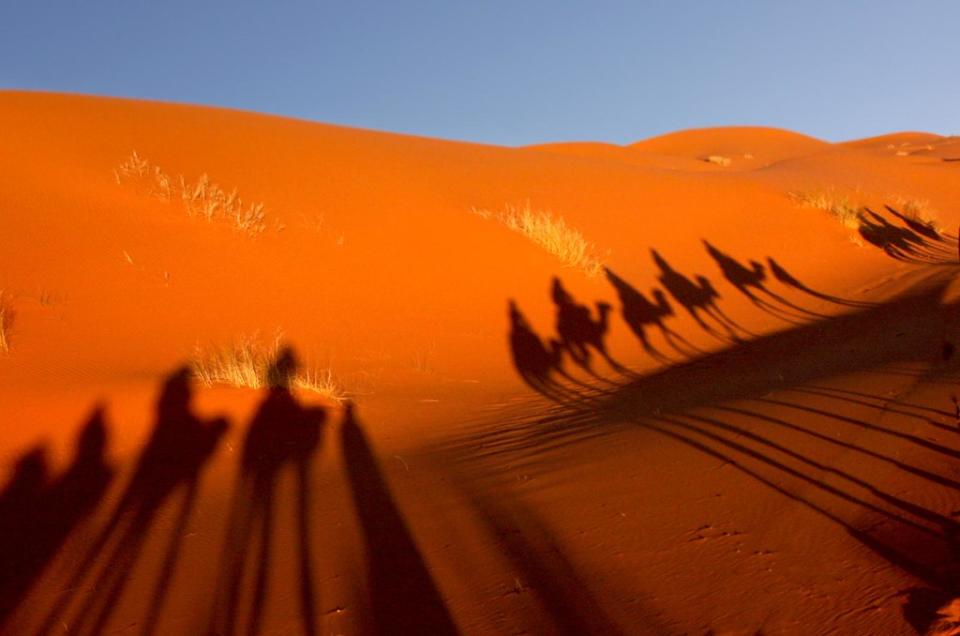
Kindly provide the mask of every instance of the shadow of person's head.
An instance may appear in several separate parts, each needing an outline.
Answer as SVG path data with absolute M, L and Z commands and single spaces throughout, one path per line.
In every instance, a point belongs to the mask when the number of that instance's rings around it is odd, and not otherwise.
M 78 435 L 76 445 L 77 449 L 76 456 L 78 462 L 89 461 L 99 461 L 103 459 L 108 442 L 108 431 L 105 419 L 105 408 L 99 404 L 86 422 Z
M 164 382 L 158 402 L 157 409 L 162 420 L 165 416 L 182 414 L 188 412 L 192 394 L 191 382 L 192 372 L 188 366 L 182 366 L 168 375 Z
M 289 389 L 299 367 L 299 361 L 296 353 L 292 347 L 288 346 L 284 346 L 280 350 L 268 369 L 266 378 L 268 386 L 272 389 Z

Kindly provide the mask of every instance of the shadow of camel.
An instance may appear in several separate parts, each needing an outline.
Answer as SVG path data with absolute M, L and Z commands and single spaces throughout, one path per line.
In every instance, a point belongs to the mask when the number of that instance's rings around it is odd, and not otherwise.
M 209 629 L 210 635 L 227 636 L 234 634 L 241 607 L 241 583 L 245 578 L 247 556 L 255 551 L 252 598 L 242 607 L 249 607 L 247 634 L 257 634 L 261 630 L 264 606 L 267 597 L 279 482 L 282 470 L 288 466 L 295 472 L 297 493 L 295 516 L 299 554 L 299 593 L 302 632 L 311 636 L 317 631 L 316 594 L 312 565 L 310 520 L 311 506 L 311 459 L 320 449 L 326 413 L 323 409 L 302 407 L 290 392 L 289 383 L 297 371 L 298 363 L 293 349 L 285 348 L 279 352 L 268 373 L 269 387 L 250 424 L 243 444 L 240 471 L 232 498 L 215 605 Z
M 766 272 L 764 266 L 756 261 L 750 261 L 750 268 L 746 267 L 704 239 L 703 243 L 707 251 L 717 264 L 726 280 L 751 301 L 757 307 L 784 321 L 795 323 L 812 318 L 821 318 L 825 316 L 796 305 L 766 287 Z
M 3 565 L 0 575 L 0 626 L 22 600 L 74 529 L 84 522 L 100 503 L 114 475 L 114 470 L 105 460 L 108 434 L 102 407 L 97 407 L 79 432 L 73 461 L 54 481 L 49 481 L 44 449 L 38 448 L 28 451 L 19 460 L 9 484 L 0 495 L 0 561 Z
M 913 232 L 935 243 L 939 243 L 944 242 L 944 237 L 933 227 L 929 224 L 910 217 L 902 213 L 889 205 L 883 205 L 886 210 L 897 218 L 909 228 Z
M 834 457 L 837 448 L 932 487 L 960 493 L 960 481 L 930 466 L 929 460 L 960 461 L 960 448 L 918 431 L 902 430 L 878 416 L 872 421 L 832 410 L 829 403 L 842 400 L 884 415 L 894 413 L 953 437 L 957 429 L 932 418 L 953 412 L 848 390 L 819 388 L 811 382 L 857 372 L 886 369 L 899 363 L 927 360 L 930 368 L 914 375 L 914 385 L 937 387 L 947 378 L 941 391 L 949 391 L 960 375 L 960 359 L 944 353 L 944 343 L 960 338 L 960 302 L 945 295 L 953 273 L 939 268 L 907 292 L 891 300 L 740 343 L 690 361 L 647 373 L 585 409 L 568 408 L 567 417 L 556 415 L 504 429 L 470 434 L 450 445 L 464 456 L 482 449 L 486 456 L 510 453 L 509 464 L 517 470 L 546 451 L 590 437 L 642 427 L 715 458 L 813 512 L 830 520 L 889 564 L 922 581 L 927 587 L 906 589 L 905 619 L 920 630 L 934 622 L 936 609 L 960 595 L 960 525 L 949 510 L 937 510 L 926 500 L 912 502 L 900 490 L 887 490 L 855 472 L 834 466 L 810 453 L 810 444 L 791 447 L 798 434 L 828 451 L 825 457 Z M 850 441 L 833 428 L 866 431 L 878 448 Z M 792 399 L 791 394 L 814 395 L 828 403 L 823 407 Z M 773 435 L 786 430 L 781 443 Z M 849 512 L 838 513 L 841 503 Z
M 559 341 L 551 340 L 548 348 L 532 328 L 513 300 L 508 303 L 510 326 L 508 338 L 514 367 L 522 379 L 534 390 L 546 396 L 559 401 L 563 401 L 566 389 L 554 378 L 554 374 L 565 375 L 562 365 L 562 351 Z
M 704 331 L 721 340 L 739 341 L 741 338 L 737 331 L 750 335 L 746 330 L 740 327 L 723 312 L 716 303 L 720 296 L 707 277 L 698 275 L 695 282 L 678 272 L 655 250 L 651 248 L 651 255 L 660 272 L 658 280 L 672 297 L 682 306 Z M 706 322 L 701 315 L 701 312 L 713 320 L 713 325 Z
M 895 259 L 916 264 L 937 264 L 956 263 L 954 250 L 949 249 L 940 235 L 928 227 L 913 221 L 908 222 L 908 227 L 898 227 L 879 214 L 868 208 L 864 208 L 859 217 L 859 233 L 866 241 L 879 248 Z M 892 214 L 907 224 L 908 219 L 891 208 L 887 208 Z M 924 227 L 923 231 L 919 233 L 913 228 L 918 225 Z M 932 231 L 936 238 L 929 239 Z
M 160 576 L 155 585 L 143 630 L 145 634 L 151 633 L 159 615 L 178 556 L 183 534 L 194 504 L 202 469 L 213 454 L 228 425 L 222 418 L 204 422 L 190 412 L 191 393 L 189 368 L 182 368 L 167 378 L 158 401 L 156 425 L 140 455 L 131 477 L 109 519 L 78 563 L 62 597 L 57 601 L 38 633 L 48 633 L 68 609 L 76 593 L 84 589 L 91 590 L 71 619 L 66 622 L 70 634 L 102 632 L 119 601 L 158 511 L 178 490 L 182 490 L 182 498 L 166 551 Z M 99 572 L 89 588 L 80 585 L 96 569 L 100 560 Z
M 609 269 L 605 268 L 606 277 L 616 290 L 621 304 L 621 313 L 623 320 L 640 341 L 644 350 L 657 359 L 666 362 L 671 359 L 653 346 L 646 332 L 646 326 L 656 326 L 664 339 L 678 354 L 686 356 L 703 351 L 698 349 L 680 334 L 666 325 L 665 320 L 675 315 L 663 291 L 656 289 L 652 290 L 653 303 L 625 280 Z
M 556 306 L 556 329 L 560 345 L 565 349 L 576 364 L 595 377 L 600 377 L 592 367 L 590 359 L 590 349 L 597 351 L 614 370 L 624 372 L 625 368 L 612 358 L 608 352 L 604 341 L 607 332 L 611 307 L 608 303 L 600 302 L 596 305 L 598 318 L 594 319 L 588 306 L 577 303 L 569 292 L 564 288 L 560 279 L 555 277 L 552 284 L 551 296 Z

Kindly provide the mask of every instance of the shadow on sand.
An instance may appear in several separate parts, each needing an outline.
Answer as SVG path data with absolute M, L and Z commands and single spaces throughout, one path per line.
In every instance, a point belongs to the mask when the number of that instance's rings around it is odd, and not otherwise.
M 201 474 L 214 456 L 229 426 L 225 419 L 202 420 L 192 413 L 190 372 L 183 367 L 166 378 L 158 399 L 154 426 L 114 504 L 68 564 L 68 574 L 54 599 L 36 599 L 33 615 L 40 615 L 40 627 L 20 630 L 36 634 L 101 634 L 115 627 L 112 621 L 132 579 L 152 590 L 134 629 L 143 635 L 158 633 L 166 598 L 174 586 L 182 542 L 199 497 Z M 297 578 L 290 587 L 298 595 L 300 632 L 311 636 L 321 630 L 313 549 L 313 461 L 321 448 L 328 413 L 322 408 L 305 406 L 291 393 L 290 383 L 299 366 L 293 349 L 284 348 L 270 366 L 266 392 L 246 430 L 228 514 L 213 600 L 205 630 L 213 636 L 263 633 L 272 570 L 282 474 L 293 473 L 295 492 L 291 523 L 295 538 Z M 73 461 L 57 478 L 50 478 L 44 447 L 33 448 L 22 454 L 0 495 L 0 552 L 4 566 L 0 579 L 0 621 L 6 621 L 31 601 L 30 591 L 72 533 L 94 515 L 104 499 L 115 470 L 105 460 L 108 432 L 101 407 L 80 430 Z M 346 406 L 340 432 L 347 480 L 362 533 L 372 618 L 378 633 L 456 634 L 456 626 L 379 468 L 374 452 L 351 404 Z M 136 571 L 148 542 L 163 542 L 162 558 L 156 575 Z M 172 524 L 157 521 L 168 506 L 173 506 Z M 210 570 L 195 573 L 206 577 Z
M 80 560 L 62 595 L 49 614 L 39 633 L 47 633 L 60 624 L 67 625 L 67 633 L 101 634 L 118 603 L 160 509 L 179 491 L 181 497 L 160 573 L 152 594 L 143 633 L 151 634 L 161 609 L 178 556 L 187 522 L 194 506 L 202 469 L 214 452 L 227 427 L 226 421 L 219 419 L 204 423 L 190 412 L 189 369 L 182 368 L 167 378 L 158 401 L 155 426 L 141 453 L 130 479 L 108 520 Z M 88 588 L 89 592 L 69 620 L 63 618 L 76 594 Z M 89 587 L 80 585 L 99 569 Z
M 808 449 L 819 446 L 829 458 L 840 452 L 881 464 L 932 489 L 946 489 L 945 499 L 960 497 L 960 483 L 946 467 L 960 460 L 959 416 L 947 398 L 960 376 L 960 362 L 954 354 L 960 338 L 960 301 L 945 299 L 954 275 L 956 241 L 888 207 L 887 211 L 901 226 L 867 209 L 860 229 L 863 237 L 895 259 L 927 266 L 915 287 L 888 302 L 872 303 L 849 300 L 819 292 L 802 283 L 773 258 L 744 265 L 708 242 L 703 243 L 726 281 L 760 309 L 783 320 L 786 330 L 743 340 L 746 331 L 727 317 L 718 306 L 719 294 L 705 276 L 686 277 L 653 250 L 660 284 L 706 333 L 726 343 L 725 349 L 709 353 L 691 351 L 664 323 L 673 316 L 667 297 L 654 290 L 651 302 L 624 279 L 608 270 L 606 274 L 620 301 L 622 318 L 644 350 L 663 365 L 587 400 L 575 400 L 579 390 L 565 383 L 561 413 L 466 436 L 451 445 L 472 462 L 508 453 L 511 467 L 519 470 L 545 453 L 592 437 L 624 432 L 639 426 L 716 459 L 831 522 L 892 565 L 923 582 L 924 586 L 904 589 L 904 619 L 924 634 L 945 602 L 960 596 L 960 526 L 952 510 L 940 510 L 890 487 L 889 478 L 881 486 L 852 469 L 832 464 Z M 826 379 L 854 373 L 879 373 L 903 376 L 920 392 L 927 386 L 944 394 L 944 408 L 827 386 Z M 796 304 L 768 287 L 771 281 L 844 309 L 847 313 L 829 317 Z M 648 330 L 654 327 L 679 360 L 670 357 L 651 342 Z M 884 421 L 883 414 L 896 414 L 919 429 L 903 428 Z M 848 431 L 865 431 L 878 447 L 849 439 Z M 873 418 L 848 416 L 844 404 L 877 414 Z M 519 371 L 525 361 L 521 351 L 510 351 Z M 789 441 L 799 436 L 810 442 L 796 449 Z
M 274 530 L 281 473 L 288 466 L 295 475 L 296 500 L 293 520 L 297 538 L 301 624 L 304 634 L 315 635 L 317 628 L 316 596 L 311 551 L 312 533 L 310 527 L 312 490 L 311 469 L 313 458 L 320 448 L 326 413 L 323 409 L 303 407 L 290 392 L 289 383 L 297 372 L 298 362 L 292 349 L 286 348 L 281 351 L 268 372 L 269 387 L 249 426 L 243 443 L 240 469 L 231 504 L 215 606 L 209 633 L 213 635 L 233 634 L 242 608 L 249 612 L 246 633 L 255 634 L 261 631 L 271 569 Z M 244 579 L 249 554 L 256 554 L 253 565 L 253 590 L 247 602 L 241 604 L 241 583 Z
M 21 602 L 72 532 L 86 520 L 102 500 L 113 477 L 114 469 L 107 463 L 105 455 L 108 442 L 108 431 L 102 408 L 98 407 L 80 430 L 73 459 L 68 467 L 55 479 L 50 480 L 44 448 L 37 448 L 26 452 L 17 462 L 12 476 L 0 495 L 0 583 L 0 628 L 9 615 Z
M 456 635 L 457 630 L 402 515 L 394 502 L 365 433 L 355 416 L 352 405 L 347 404 L 341 431 L 341 438 L 347 474 L 366 547 L 367 572 L 373 621 L 376 633 Z

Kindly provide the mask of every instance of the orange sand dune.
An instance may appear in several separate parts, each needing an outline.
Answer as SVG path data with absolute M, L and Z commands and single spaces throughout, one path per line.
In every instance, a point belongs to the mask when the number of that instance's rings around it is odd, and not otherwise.
M 750 155 L 765 163 L 777 161 L 787 158 L 815 153 L 828 147 L 827 143 L 811 137 L 780 129 L 756 127 L 727 127 L 711 129 L 697 129 L 671 133 L 637 142 L 630 146 L 633 150 L 663 154 L 679 154 L 691 156 L 717 155 L 735 157 Z
M 890 149 L 902 146 L 935 143 L 945 138 L 940 135 L 924 132 L 906 132 L 893 133 L 862 139 L 847 141 L 840 144 L 851 147 L 864 148 Z
M 529 148 L 562 154 L 615 159 L 649 167 L 659 167 L 677 170 L 715 170 L 721 167 L 730 170 L 753 170 L 785 159 L 810 155 L 829 148 L 830 144 L 807 136 L 779 129 L 756 127 L 727 127 L 707 129 L 696 129 L 667 134 L 640 141 L 626 146 L 589 142 L 542 144 Z
M 926 630 L 957 591 L 958 432 L 954 402 L 960 335 L 956 273 L 960 191 L 955 139 L 907 133 L 836 145 L 782 130 L 746 127 L 684 131 L 624 146 L 584 143 L 510 148 L 418 138 L 211 108 L 68 95 L 0 92 L 0 277 L 9 351 L 0 352 L 0 456 L 10 476 L 0 493 L 0 543 L 9 567 L 0 588 L 3 633 L 350 633 L 909 634 Z M 209 387 L 170 372 L 191 359 L 244 338 L 269 344 L 279 333 L 307 368 L 332 377 L 354 406 L 302 390 Z M 525 206 L 585 240 L 583 266 L 571 265 L 515 226 Z M 262 202 L 262 228 L 244 233 L 220 211 L 208 222 L 198 206 L 235 188 L 245 207 Z M 802 205 L 819 195 L 860 209 L 846 224 L 829 211 Z M 712 154 L 731 158 L 729 166 L 703 161 Z

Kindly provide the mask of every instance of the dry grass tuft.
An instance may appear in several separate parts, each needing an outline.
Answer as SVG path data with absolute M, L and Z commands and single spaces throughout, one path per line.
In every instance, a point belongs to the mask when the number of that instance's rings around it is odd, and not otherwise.
M 146 190 L 147 194 L 168 202 L 179 199 L 189 214 L 210 222 L 225 221 L 237 229 L 251 236 L 256 236 L 266 229 L 264 205 L 260 203 L 246 203 L 238 196 L 236 188 L 228 192 L 209 179 L 205 173 L 194 183 L 190 183 L 180 174 L 175 180 L 135 151 L 113 171 L 117 184 L 130 183 Z
M 472 212 L 484 218 L 497 220 L 510 229 L 524 235 L 561 260 L 566 266 L 579 268 L 592 277 L 600 275 L 603 269 L 603 263 L 596 257 L 594 245 L 589 243 L 578 230 L 567 225 L 561 217 L 554 215 L 548 211 L 534 210 L 528 201 L 522 206 L 506 205 L 503 211 L 495 212 L 485 209 L 472 208 Z
M 10 340 L 12 327 L 15 315 L 11 296 L 4 290 L 0 289 L 0 353 L 6 354 L 10 351 L 11 344 Z
M 851 229 L 860 229 L 861 206 L 854 204 L 848 195 L 829 190 L 790 191 L 789 196 L 794 203 L 802 207 L 811 208 L 827 211 L 845 226 Z
M 269 372 L 272 364 L 282 349 L 282 337 L 277 335 L 270 344 L 266 344 L 256 335 L 239 338 L 228 345 L 205 348 L 198 345 L 191 361 L 191 367 L 197 380 L 207 386 L 220 385 L 258 389 L 270 386 Z M 312 392 L 328 399 L 340 402 L 346 395 L 329 369 L 319 370 L 307 370 L 285 379 L 292 388 Z
M 928 200 L 911 198 L 896 194 L 890 196 L 891 206 L 899 212 L 912 220 L 927 226 L 936 231 L 941 232 L 943 228 L 937 218 L 937 214 Z
M 343 389 L 336 380 L 330 368 L 323 370 L 317 370 L 307 371 L 298 375 L 293 378 L 292 383 L 293 388 L 314 393 L 338 402 L 345 398 L 345 393 Z
M 838 219 L 847 227 L 853 229 L 860 229 L 863 206 L 860 202 L 856 203 L 846 194 L 827 189 L 828 190 L 810 190 L 789 192 L 789 196 L 798 206 L 825 210 Z M 927 226 L 936 232 L 942 232 L 942 227 L 937 218 L 937 213 L 932 208 L 928 200 L 907 197 L 900 194 L 890 194 L 887 198 L 892 208 L 909 219 Z M 858 189 L 859 199 L 864 200 Z

